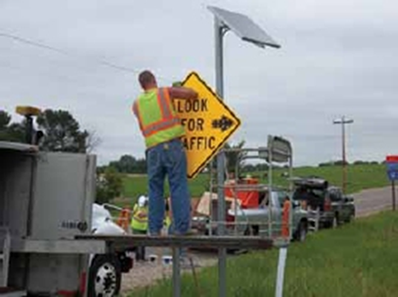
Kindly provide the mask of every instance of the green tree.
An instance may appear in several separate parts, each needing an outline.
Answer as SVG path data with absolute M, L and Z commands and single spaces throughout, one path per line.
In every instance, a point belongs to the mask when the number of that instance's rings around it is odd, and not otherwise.
M 348 161 L 338 160 L 334 162 L 334 165 L 338 166 L 336 165 L 340 166 L 344 164 L 347 165 L 349 165 L 349 162 Z
M 124 173 L 133 173 L 136 166 L 137 161 L 136 158 L 130 155 L 122 155 L 118 161 L 114 161 L 110 162 L 110 166 L 112 166 L 116 168 L 119 172 Z
M 118 172 L 123 173 L 146 173 L 147 169 L 147 167 L 145 158 L 141 159 L 137 159 L 133 156 L 129 155 L 124 155 L 117 161 L 110 161 L 109 166 L 115 167 Z
M 108 202 L 117 197 L 121 194 L 123 185 L 122 180 L 121 174 L 117 172 L 117 170 L 113 166 L 109 166 L 104 170 L 104 174 L 97 171 L 97 177 L 96 198 L 96 202 L 100 203 L 100 204 Z
M 6 130 L 11 120 L 11 116 L 5 111 L 0 110 L 0 131 Z
M 5 111 L 0 111 L 0 140 L 2 141 L 21 142 L 25 142 L 26 124 L 25 120 L 24 120 L 20 123 L 11 123 L 11 116 Z
M 11 120 L 11 116 L 6 112 L 4 111 L 0 111 L 0 140 L 4 140 L 2 141 L 8 140 L 8 127 Z
M 81 153 L 86 153 L 92 150 L 99 142 L 99 138 L 96 137 L 93 132 L 89 132 L 86 130 L 80 130 L 80 126 L 76 119 L 67 111 L 63 110 L 54 110 L 48 109 L 38 116 L 36 121 L 39 129 L 44 132 L 43 140 L 40 145 L 42 149 L 49 151 L 57 151 Z
M 243 167 L 244 159 L 244 158 L 247 154 L 247 152 L 231 151 L 226 151 L 225 153 L 227 165 L 227 168 L 228 172 L 235 172 L 236 165 L 237 165 L 241 168 Z M 226 143 L 224 147 L 226 148 L 224 149 L 241 149 L 245 146 L 245 141 L 243 140 L 236 144 L 232 144 Z

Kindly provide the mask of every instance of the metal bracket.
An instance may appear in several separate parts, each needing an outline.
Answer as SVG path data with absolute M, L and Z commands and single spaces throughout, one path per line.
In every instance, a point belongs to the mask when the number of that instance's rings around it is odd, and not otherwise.
M 230 31 L 230 29 L 227 25 L 220 21 L 220 28 L 222 37 L 226 35 L 225 34 L 229 31 Z

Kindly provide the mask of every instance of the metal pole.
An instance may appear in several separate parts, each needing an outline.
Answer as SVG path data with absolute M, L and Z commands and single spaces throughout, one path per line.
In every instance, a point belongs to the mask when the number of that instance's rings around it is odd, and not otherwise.
M 293 194 L 292 194 L 290 198 L 290 202 L 289 219 L 289 241 L 292 237 L 293 230 Z M 292 156 L 292 150 L 290 150 L 289 165 L 289 189 L 290 193 L 293 193 L 293 189 L 292 180 L 291 181 L 292 175 L 292 169 L 293 165 Z
M 392 180 L 392 208 L 394 212 L 396 209 L 396 201 L 395 186 L 395 180 Z
M 232 191 L 234 195 L 234 213 L 236 219 L 237 217 L 237 193 L 236 188 L 234 188 L 231 186 Z M 233 185 L 236 185 L 238 180 L 237 179 L 238 165 L 239 161 L 238 160 L 239 152 L 237 152 L 237 158 L 235 166 L 235 176 Z M 237 236 L 237 224 L 235 224 L 234 227 L 234 235 Z
M 346 161 L 345 142 L 345 118 L 343 115 L 342 120 L 342 156 L 343 160 L 342 169 L 343 169 L 342 176 L 342 190 L 345 195 L 346 191 Z
M 25 139 L 27 144 L 33 144 L 33 133 L 34 135 L 33 120 L 32 115 L 28 115 L 24 118 L 26 118 L 26 139 Z
M 346 156 L 346 146 L 345 125 L 353 123 L 353 119 L 348 119 L 347 120 L 345 116 L 343 116 L 339 119 L 334 121 L 334 124 L 341 124 L 342 133 L 341 138 L 342 136 L 342 185 L 341 187 L 344 194 L 346 193 L 347 175 L 347 170 L 346 161 L 347 163 Z
M 216 85 L 216 91 L 220 98 L 223 98 L 223 40 L 224 26 L 215 16 L 214 20 L 215 38 L 215 63 Z M 222 148 L 217 156 L 217 170 L 218 174 L 217 183 L 220 187 L 217 187 L 218 195 L 218 220 L 217 233 L 220 237 L 225 234 L 225 227 L 223 223 L 225 222 L 225 205 L 224 188 L 220 186 L 224 185 L 224 152 Z M 219 296 L 222 297 L 226 296 L 226 248 L 219 248 L 218 270 L 219 276 L 218 275 L 219 283 Z
M 292 153 L 291 156 L 289 158 L 289 189 L 291 193 L 293 190 L 293 184 L 292 180 L 293 174 L 293 166 Z
M 271 136 L 268 136 L 268 233 L 269 237 L 272 237 L 272 186 L 273 180 L 272 171 L 272 163 L 273 153 L 272 155 L 273 147 L 273 142 Z
M 180 269 L 180 252 L 179 248 L 175 247 L 174 246 L 172 250 L 173 254 L 173 296 L 176 297 L 180 297 L 181 295 L 181 288 Z
M 209 200 L 210 198 L 209 205 L 209 215 L 210 213 L 209 220 L 209 235 L 212 236 L 213 234 L 213 229 L 212 231 L 213 225 L 213 199 L 214 181 L 213 182 L 214 176 L 213 168 L 214 166 L 214 161 L 213 159 L 210 163 L 210 195 Z

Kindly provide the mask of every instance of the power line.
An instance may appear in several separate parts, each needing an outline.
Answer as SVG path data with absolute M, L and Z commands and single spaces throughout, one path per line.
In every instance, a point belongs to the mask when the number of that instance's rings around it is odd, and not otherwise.
M 82 58 L 74 54 L 72 54 L 64 50 L 50 46 L 41 42 L 33 41 L 16 35 L 3 32 L 0 31 L 0 37 L 8 38 L 19 42 L 40 48 L 52 51 L 61 54 L 72 57 Z M 98 64 L 110 67 L 121 71 L 138 74 L 140 71 L 128 67 L 116 65 L 116 64 L 104 60 L 90 59 L 94 62 Z M 158 76 L 155 76 L 160 80 L 162 80 L 166 82 L 171 83 L 171 81 Z
M 38 47 L 46 49 L 60 53 L 67 55 L 68 55 L 68 53 L 64 51 L 47 45 L 37 42 L 32 41 L 18 36 L 2 32 L 0 32 L 0 36 L 3 37 L 9 38 L 23 43 Z

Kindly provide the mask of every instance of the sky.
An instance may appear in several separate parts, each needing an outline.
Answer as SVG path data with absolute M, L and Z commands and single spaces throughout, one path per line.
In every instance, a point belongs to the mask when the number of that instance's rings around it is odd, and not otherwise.
M 398 153 L 398 84 L 395 79 L 398 75 L 398 3 L 386 0 L 316 0 L 288 1 L 241 0 L 197 1 L 175 0 L 161 1 L 101 0 L 101 1 L 0 0 L 0 108 L 13 114 L 13 121 L 20 121 L 20 116 L 14 114 L 15 105 L 33 105 L 41 108 L 68 109 L 85 129 L 94 130 L 102 141 L 94 152 L 100 165 L 126 154 L 144 158 L 144 143 L 135 118 L 131 112 L 131 104 L 141 91 L 136 76 L 141 70 L 150 69 L 156 74 L 161 85 L 170 85 L 174 81 L 183 80 L 190 71 L 196 71 L 210 86 L 215 87 L 214 36 L 213 16 L 206 6 L 211 5 L 247 15 L 264 29 L 282 47 L 262 49 L 240 39 L 231 31 L 224 36 L 224 101 L 241 118 L 242 124 L 230 140 L 234 143 L 244 139 L 247 147 L 265 146 L 269 134 L 285 137 L 292 142 L 294 166 L 312 165 L 341 158 L 341 127 L 333 124 L 333 120 L 342 116 L 353 119 L 354 123 L 347 126 L 347 156 L 349 160 L 383 160 L 386 154 Z M 25 43 L 8 35 L 15 36 L 51 47 L 47 48 Z

